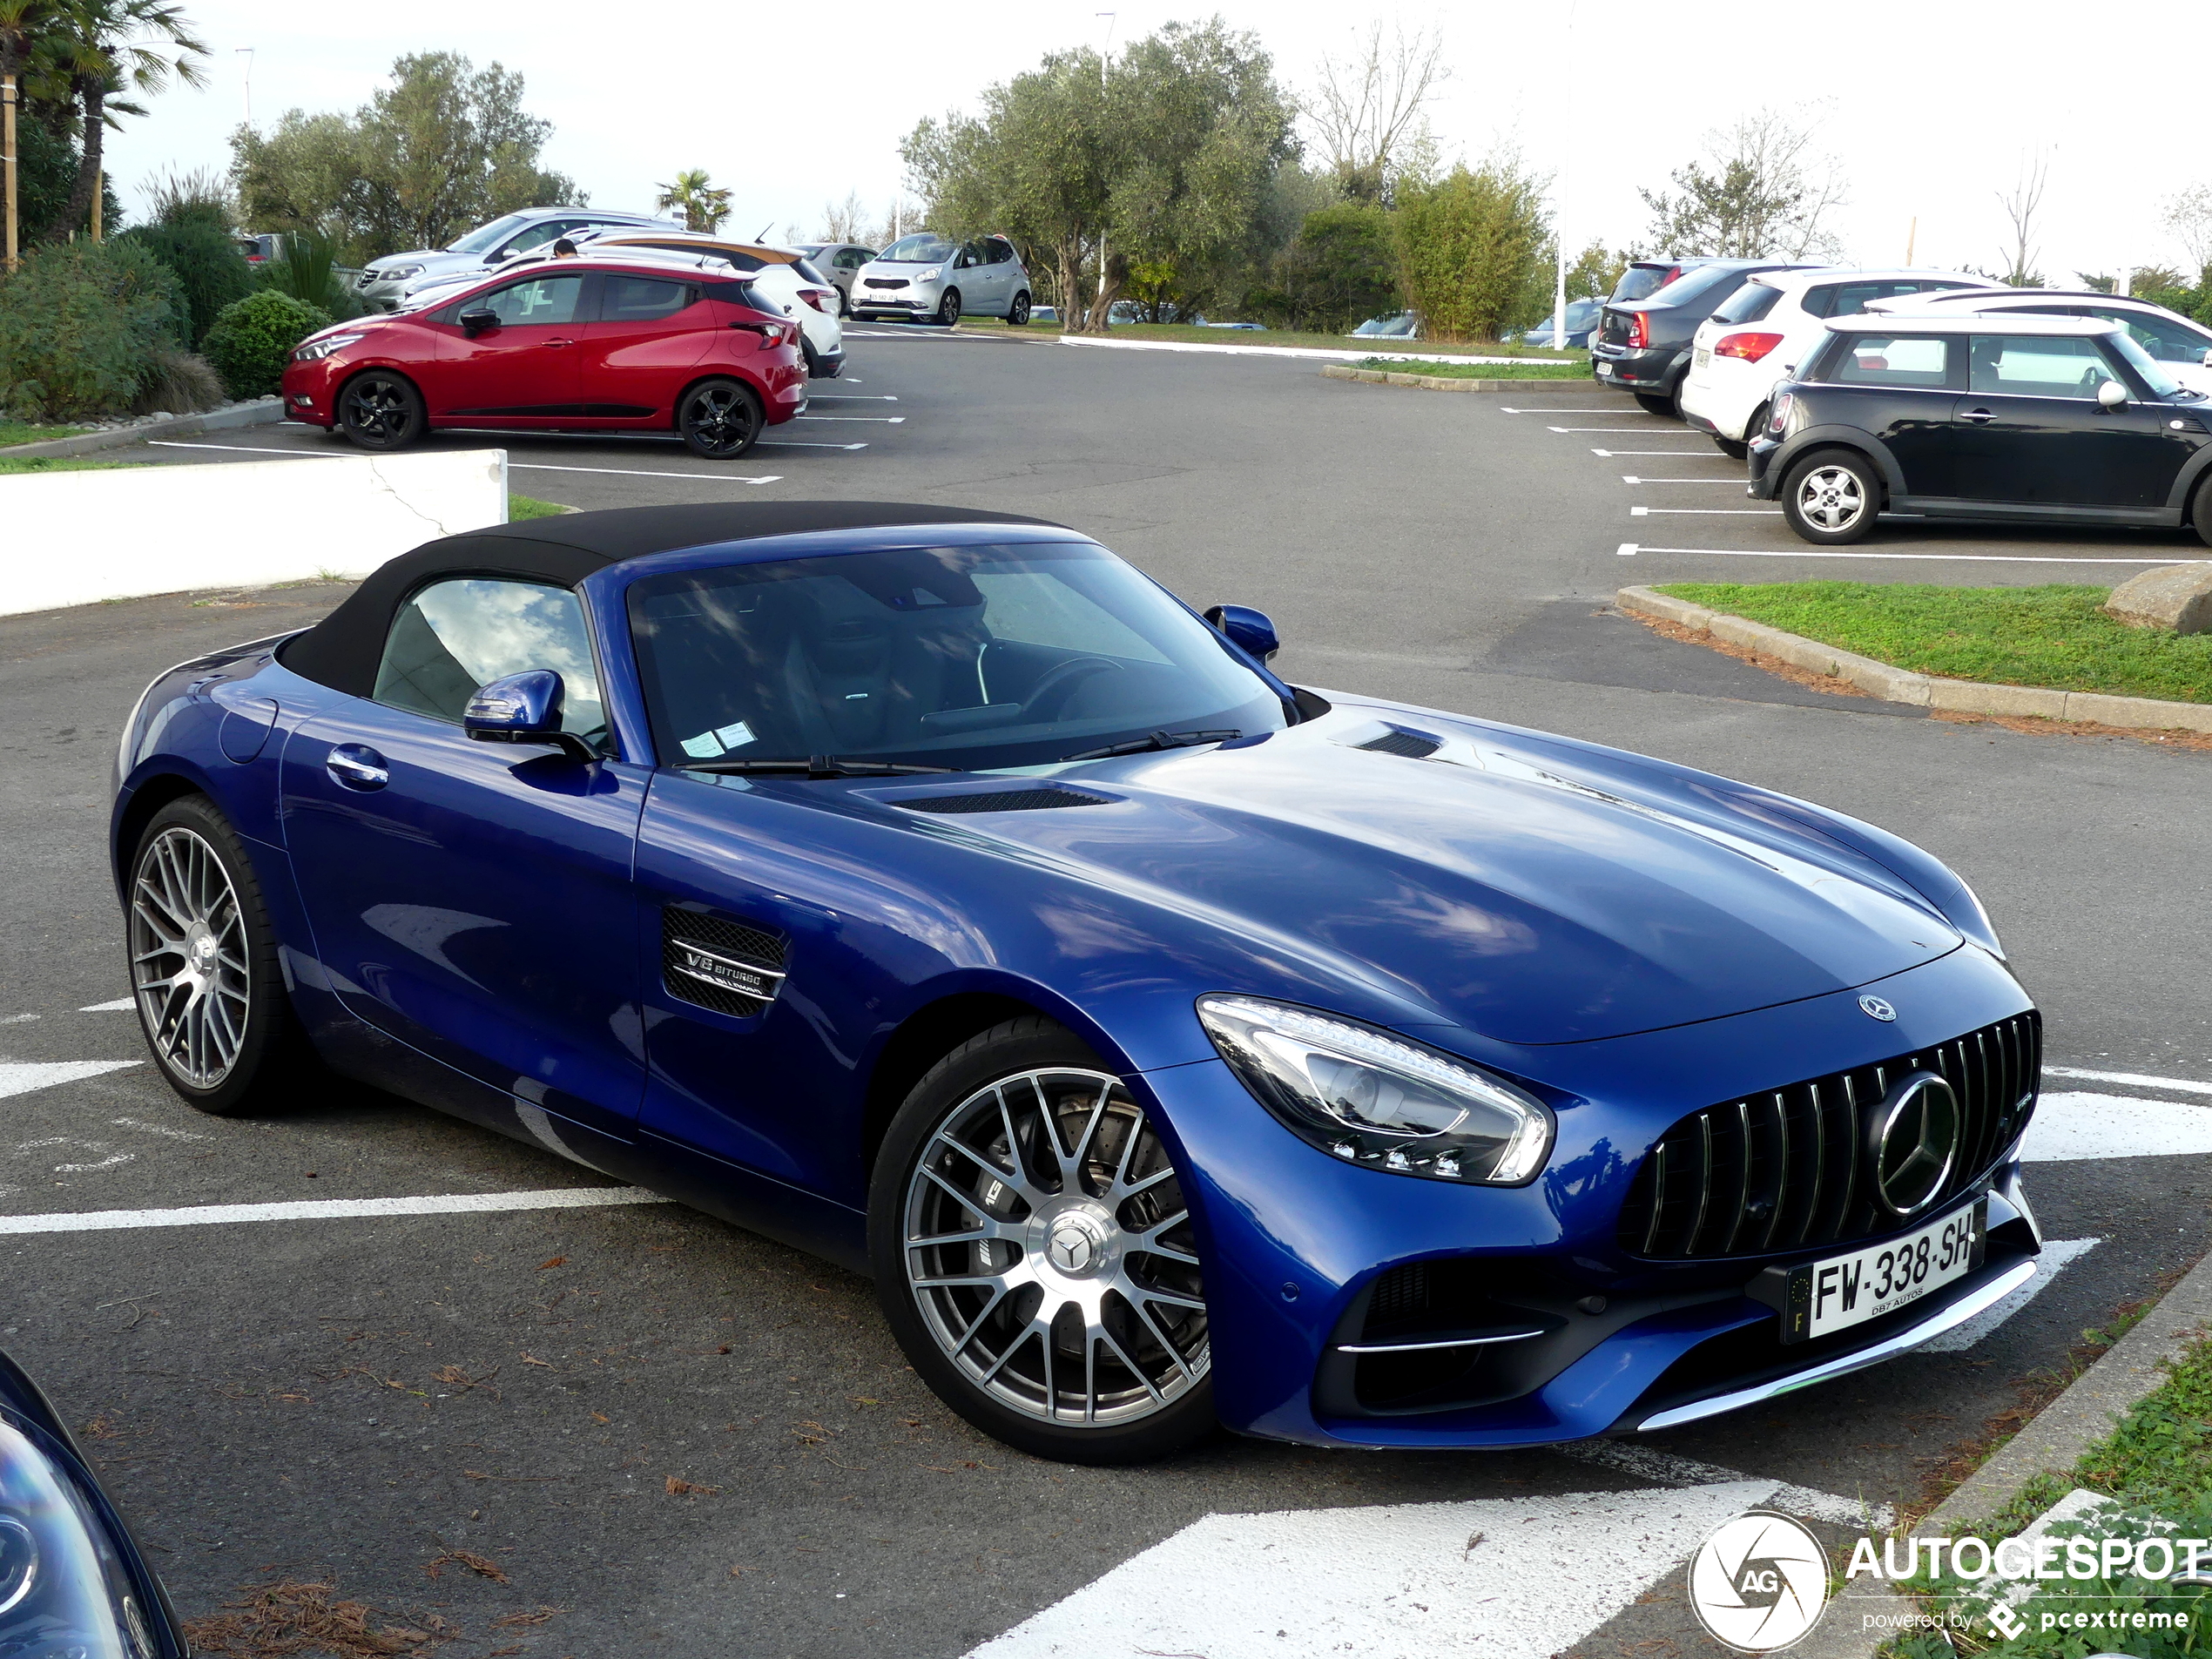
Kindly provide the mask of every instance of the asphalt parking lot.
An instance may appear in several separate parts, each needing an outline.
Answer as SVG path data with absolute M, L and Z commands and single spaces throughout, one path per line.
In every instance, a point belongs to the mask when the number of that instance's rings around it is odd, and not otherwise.
M 817 384 L 810 414 L 728 466 L 653 440 L 441 435 L 439 446 L 505 448 L 517 491 L 584 508 L 730 497 L 908 499 L 1037 514 L 1090 532 L 1195 602 L 1258 604 L 1279 623 L 1287 675 L 1661 753 L 1842 807 L 1928 846 L 1975 884 L 2048 1017 L 2047 1103 L 2031 1184 L 2056 1268 L 2016 1307 L 1931 1351 L 1711 1425 L 1572 1454 L 1365 1456 L 1223 1439 L 1161 1467 L 1107 1472 L 1040 1464 L 976 1436 L 921 1387 L 878 1320 L 865 1282 L 673 1205 L 611 1203 L 586 1171 L 387 1097 L 336 1086 L 273 1119 L 199 1118 L 152 1076 L 123 996 L 120 929 L 103 867 L 107 772 L 119 725 L 146 678 L 201 649 L 304 624 L 341 586 L 151 599 L 1 620 L 0 876 L 10 896 L 0 986 L 0 1253 L 16 1264 L 0 1338 L 61 1402 L 191 1618 L 270 1582 L 328 1582 L 460 1655 L 1017 1655 L 1615 1653 L 1684 1634 L 1667 1600 L 1637 1601 L 1718 1520 L 1755 1502 L 1794 1502 L 1840 1527 L 1863 1506 L 1910 1503 L 1932 1463 L 2017 1399 L 2022 1381 L 2212 1244 L 2212 1023 L 2204 1000 L 2212 752 L 2138 738 L 2040 734 L 1817 691 L 1646 630 L 1608 605 L 1624 583 L 1810 577 L 1979 583 L 2103 581 L 2204 550 L 2178 535 L 2073 536 L 1892 522 L 1853 550 L 1803 548 L 1706 439 L 1593 389 L 1455 397 L 1322 380 L 1311 362 L 1068 347 L 917 329 L 853 328 L 847 379 Z M 562 1192 L 570 1204 L 180 1227 L 140 1214 L 183 1205 Z M 176 463 L 345 453 L 314 430 L 257 428 L 114 457 Z M 241 534 L 312 533 L 257 523 L 240 502 Z

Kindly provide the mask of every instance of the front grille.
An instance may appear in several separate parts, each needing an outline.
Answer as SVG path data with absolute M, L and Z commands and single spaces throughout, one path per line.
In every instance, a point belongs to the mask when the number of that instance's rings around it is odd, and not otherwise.
M 1424 759 L 1433 754 L 1442 746 L 1440 739 L 1423 734 L 1393 729 L 1384 735 L 1358 745 L 1362 750 L 1413 759 Z
M 909 286 L 908 280 L 902 279 L 887 279 L 871 278 L 867 280 L 867 286 L 872 289 L 883 290 L 893 290 L 904 289 Z
M 1960 1152 L 1944 1190 L 1921 1213 L 1930 1213 L 1981 1179 L 2023 1126 L 2034 1101 L 2040 1072 L 2040 1017 L 2032 1010 L 1930 1049 L 1716 1105 L 1684 1118 L 1661 1136 L 1631 1184 L 1616 1235 L 1624 1249 L 1640 1257 L 1669 1260 L 1748 1255 L 1875 1236 L 1908 1227 L 1877 1205 L 1864 1166 L 1869 1119 L 1895 1080 L 1919 1069 L 1942 1075 L 1955 1094 L 1960 1111 Z
M 687 960 L 683 946 L 691 944 L 739 964 L 749 964 L 779 977 L 785 967 L 787 951 L 785 941 L 773 934 L 732 920 L 676 905 L 663 907 L 663 986 L 671 997 L 726 1015 L 746 1018 L 763 1010 L 773 999 L 780 977 L 764 981 L 765 995 L 751 995 L 684 970 Z
M 996 790 L 970 793 L 914 797 L 900 799 L 895 804 L 906 810 L 945 814 L 1039 810 L 1109 804 L 1109 798 L 1068 788 L 1055 787 L 1022 790 Z

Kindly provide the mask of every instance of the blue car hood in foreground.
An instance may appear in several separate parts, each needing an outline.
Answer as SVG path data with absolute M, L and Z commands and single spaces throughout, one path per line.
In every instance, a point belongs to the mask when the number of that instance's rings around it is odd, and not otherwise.
M 1729 1015 L 1864 985 L 1955 950 L 1962 937 L 1896 874 L 1837 840 L 1755 807 L 1762 792 L 1612 752 L 1440 719 L 1426 711 L 1344 709 L 1245 746 L 1155 754 L 1074 769 L 1068 779 L 1115 796 L 1115 806 L 991 815 L 967 822 L 987 838 L 1019 843 L 1123 892 L 1209 917 L 1217 925 L 1323 947 L 1354 977 L 1484 1036 L 1523 1046 L 1598 1040 Z M 1433 759 L 1412 759 L 1352 746 L 1385 732 L 1376 714 L 1448 738 Z

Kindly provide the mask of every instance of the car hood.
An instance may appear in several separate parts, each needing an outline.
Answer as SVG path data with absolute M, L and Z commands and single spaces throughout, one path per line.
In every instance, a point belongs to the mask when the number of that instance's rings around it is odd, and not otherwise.
M 1784 813 L 1731 805 L 1724 793 L 1669 786 L 1701 775 L 1619 757 L 1656 769 L 1646 784 L 1608 768 L 1603 752 L 1396 711 L 1391 722 L 1447 738 L 1433 759 L 1414 759 L 1357 747 L 1390 731 L 1368 711 L 1345 711 L 1238 748 L 1171 752 L 1070 768 L 1069 779 L 1115 798 L 1109 806 L 966 817 L 963 827 L 1074 869 L 1088 880 L 1213 922 L 1252 942 L 1260 958 L 1277 949 L 1312 961 L 1318 949 L 1340 971 L 1420 1011 L 1400 1023 L 1444 1022 L 1524 1046 L 1596 1040 L 1734 1015 L 1865 984 L 1945 955 L 1963 941 L 1925 899 L 1881 864 Z

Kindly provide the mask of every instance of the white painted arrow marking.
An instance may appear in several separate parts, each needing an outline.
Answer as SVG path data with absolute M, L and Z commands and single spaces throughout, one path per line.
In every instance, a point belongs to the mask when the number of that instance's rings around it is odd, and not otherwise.
M 1715 1526 L 1770 1498 L 1779 1483 L 1758 1480 L 1683 1488 L 1206 1517 L 975 1650 L 969 1659 L 1085 1659 L 1142 1653 L 1204 1655 L 1206 1659 L 1281 1659 L 1325 1654 L 1541 1659 L 1575 1644 L 1687 1559 Z
M 112 1012 L 131 1011 L 134 1007 L 134 998 L 127 996 L 110 1001 L 84 1006 L 78 1010 L 83 1012 Z
M 2212 1107 L 2082 1092 L 2044 1093 L 2026 1137 L 2021 1157 L 2026 1162 L 2087 1161 L 2123 1157 L 2212 1154 Z
M 144 1063 L 138 1061 L 106 1062 L 0 1062 L 0 1099 L 66 1082 L 84 1079 Z

